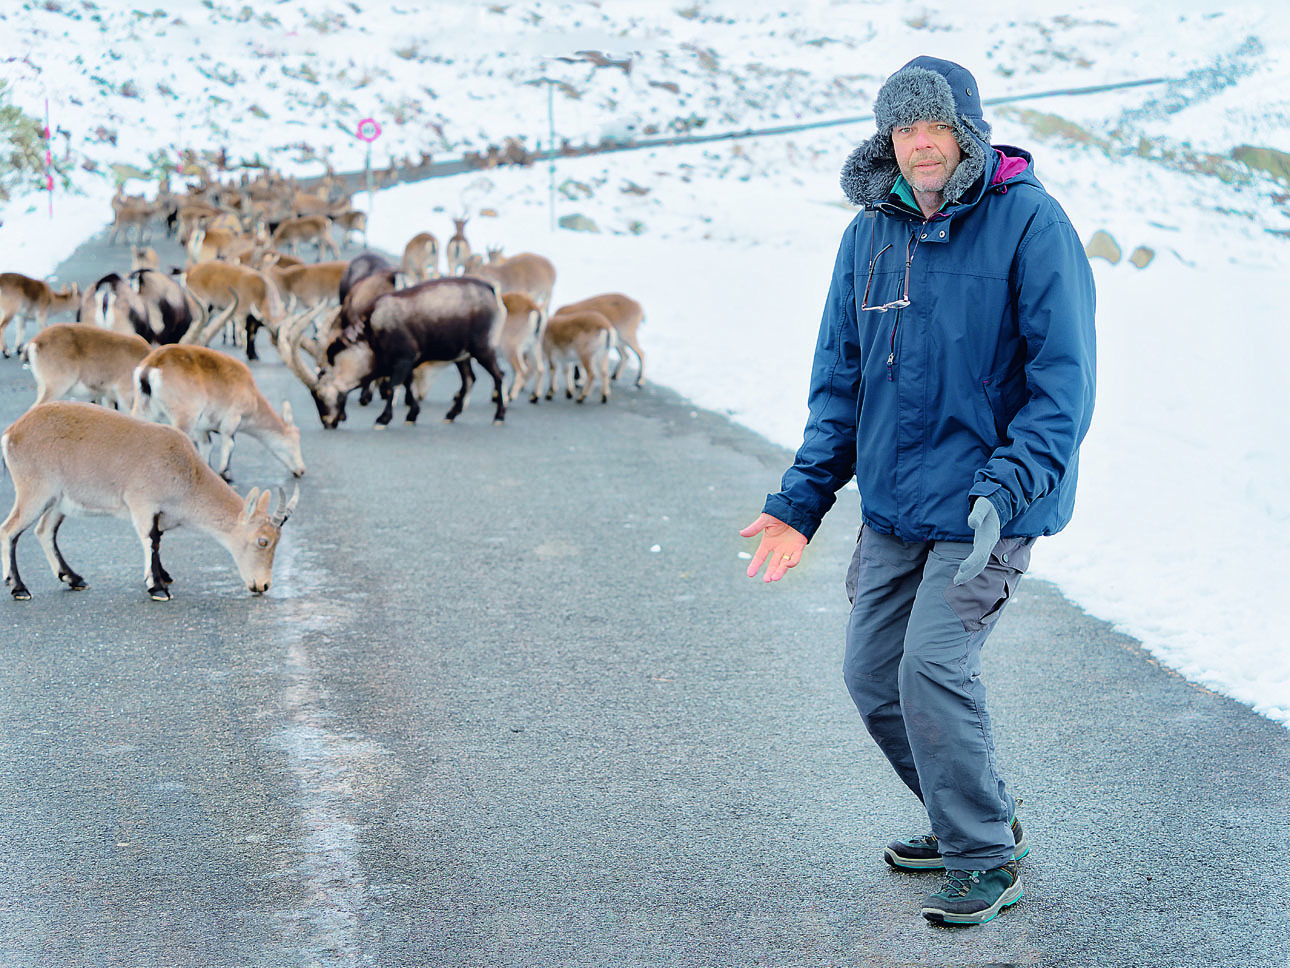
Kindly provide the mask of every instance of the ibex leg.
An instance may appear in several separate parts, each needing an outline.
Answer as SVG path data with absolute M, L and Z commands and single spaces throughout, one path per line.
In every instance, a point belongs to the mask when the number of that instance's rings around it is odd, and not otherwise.
M 57 545 L 57 533 L 67 516 L 55 508 L 51 508 L 40 518 L 35 528 L 35 533 L 44 551 L 52 571 L 58 580 L 63 581 L 73 590 L 84 590 L 88 586 L 82 577 L 74 571 L 66 561 Z

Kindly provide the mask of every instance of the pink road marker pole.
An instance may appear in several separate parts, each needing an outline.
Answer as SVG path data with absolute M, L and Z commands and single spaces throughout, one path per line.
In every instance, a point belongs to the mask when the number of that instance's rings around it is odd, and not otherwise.
M 49 193 L 49 217 L 53 219 L 53 201 L 54 181 L 52 173 L 52 154 L 50 145 L 51 131 L 49 117 L 49 104 L 47 96 L 45 100 L 46 122 L 44 133 L 46 144 L 46 163 L 47 173 L 46 186 Z

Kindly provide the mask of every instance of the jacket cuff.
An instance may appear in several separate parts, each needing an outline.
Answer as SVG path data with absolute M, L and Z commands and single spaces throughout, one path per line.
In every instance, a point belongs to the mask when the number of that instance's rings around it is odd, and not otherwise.
M 1011 497 L 1005 488 L 997 484 L 983 486 L 979 485 L 969 493 L 969 511 L 971 501 L 977 498 L 984 498 L 990 502 L 998 515 L 1001 531 L 1014 516 Z
M 809 542 L 821 522 L 816 518 L 800 511 L 780 493 L 769 494 L 763 507 L 762 511 L 790 526 L 805 536 Z

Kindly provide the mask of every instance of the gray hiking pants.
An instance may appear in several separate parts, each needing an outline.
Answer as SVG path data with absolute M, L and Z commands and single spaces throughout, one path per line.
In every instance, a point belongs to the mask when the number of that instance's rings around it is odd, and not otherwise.
M 843 673 L 846 684 L 867 729 L 903 781 L 923 801 L 948 869 L 987 870 L 1011 861 L 1015 843 L 1009 825 L 1016 806 L 998 770 L 981 666 L 982 647 L 1029 562 L 1032 538 L 1004 538 L 995 546 L 985 572 L 960 587 L 951 580 L 972 545 L 962 542 L 909 543 L 864 526 L 847 573 L 847 591 L 853 607 L 848 623 Z

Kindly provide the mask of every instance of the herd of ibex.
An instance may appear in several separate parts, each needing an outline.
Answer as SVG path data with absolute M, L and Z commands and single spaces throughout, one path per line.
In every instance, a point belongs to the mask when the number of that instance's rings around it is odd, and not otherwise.
M 218 334 L 253 361 L 260 329 L 312 395 L 324 428 L 335 428 L 346 416 L 346 400 L 355 389 L 364 405 L 378 392 L 385 404 L 375 426 L 389 425 L 398 388 L 403 387 L 408 423 L 415 422 L 429 382 L 440 367 L 455 365 L 462 383 L 444 420 L 460 415 L 475 380 L 474 361 L 492 377 L 496 423 L 527 388 L 532 402 L 552 398 L 561 379 L 566 397 L 583 402 L 596 385 L 604 403 L 631 350 L 637 363 L 636 386 L 643 380 L 644 358 L 636 334 L 644 316 L 640 302 L 620 293 L 604 293 L 550 310 L 556 272 L 548 258 L 528 252 L 505 258 L 499 248 L 472 252 L 462 217 L 442 247 L 430 231 L 415 234 L 396 263 L 371 250 L 344 261 L 333 232 L 367 235 L 366 214 L 354 208 L 334 177 L 312 192 L 270 172 L 231 186 L 208 180 L 180 195 L 162 191 L 155 200 L 115 194 L 109 243 L 134 235 L 131 271 L 61 288 L 16 272 L 0 273 L 0 351 L 6 358 L 5 330 L 15 320 L 15 349 L 31 369 L 37 392 L 33 406 L 0 436 L 0 450 L 14 482 L 15 504 L 2 525 L 5 582 L 16 600 L 31 597 L 17 568 L 17 539 L 32 524 L 54 574 L 74 590 L 87 587 L 57 548 L 57 531 L 67 515 L 108 514 L 130 519 L 143 547 L 145 585 L 153 599 L 168 600 L 171 578 L 159 561 L 161 533 L 187 523 L 213 536 L 228 549 L 248 590 L 257 595 L 267 590 L 282 525 L 298 501 L 299 489 L 269 510 L 270 494 L 253 489 L 243 500 L 227 482 L 235 433 L 254 435 L 296 478 L 305 473 L 300 434 L 287 403 L 277 412 L 257 388 L 251 369 L 231 354 L 208 346 Z M 187 254 L 184 266 L 164 269 L 149 242 L 154 231 L 166 232 Z M 48 324 L 57 314 L 74 314 L 76 322 Z M 30 319 L 37 329 L 29 341 L 24 326 Z

